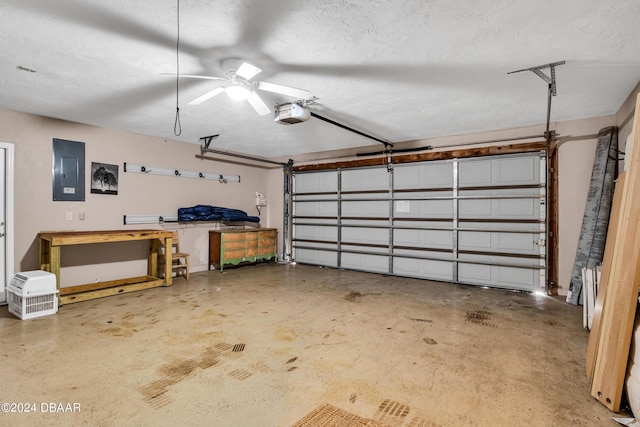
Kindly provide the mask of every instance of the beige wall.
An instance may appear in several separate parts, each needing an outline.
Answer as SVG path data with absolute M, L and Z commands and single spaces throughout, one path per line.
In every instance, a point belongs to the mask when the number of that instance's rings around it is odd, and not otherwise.
M 176 214 L 178 208 L 200 204 L 207 204 L 241 209 L 252 215 L 258 215 L 254 203 L 256 191 L 269 194 L 269 170 L 195 158 L 199 151 L 199 145 L 167 140 L 77 124 L 0 109 L 0 141 L 15 144 L 15 246 L 15 272 L 38 269 L 38 232 L 45 230 L 88 230 L 162 228 L 159 224 L 123 225 L 123 215 L 148 215 Z M 62 281 L 65 286 L 146 274 L 146 242 L 69 247 L 62 250 Z M 52 138 L 85 142 L 86 168 L 85 181 L 86 193 L 84 202 L 68 202 L 52 201 Z M 179 228 L 182 250 L 191 253 L 192 271 L 206 270 L 208 266 L 208 230 L 217 225 L 190 225 L 165 224 L 163 228 L 172 229 Z M 240 175 L 241 183 L 220 184 L 216 181 L 127 173 L 123 169 L 124 162 L 164 167 Z M 89 193 L 91 161 L 119 165 L 119 188 L 116 196 Z M 262 213 L 261 226 L 280 226 L 281 220 L 268 211 Z M 73 220 L 66 220 L 66 212 L 72 212 Z M 85 213 L 85 220 L 79 220 L 79 213 Z
M 615 116 L 605 116 L 596 118 L 558 123 L 554 126 L 561 138 L 558 153 L 559 168 L 558 177 L 558 215 L 559 219 L 558 228 L 558 269 L 559 293 L 564 296 L 568 291 L 575 260 L 575 256 L 578 244 L 595 155 L 597 138 L 587 136 L 597 134 L 600 129 L 615 125 Z M 562 137 L 573 137 L 564 143 Z

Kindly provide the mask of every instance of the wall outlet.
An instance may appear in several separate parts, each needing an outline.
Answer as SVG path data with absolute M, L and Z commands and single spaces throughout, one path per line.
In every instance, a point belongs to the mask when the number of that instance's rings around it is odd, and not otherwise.
M 84 212 L 80 212 L 79 215 L 79 220 L 85 220 L 85 214 Z
M 66 212 L 66 220 L 71 221 L 69 220 L 73 220 L 73 212 Z

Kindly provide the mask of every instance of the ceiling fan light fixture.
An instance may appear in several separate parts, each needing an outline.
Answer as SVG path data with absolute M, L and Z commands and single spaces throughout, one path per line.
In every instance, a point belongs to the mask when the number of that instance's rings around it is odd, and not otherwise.
M 245 79 L 245 80 L 249 80 L 254 77 L 262 71 L 261 69 L 251 64 L 245 62 L 236 70 L 235 74 Z
M 230 98 L 234 100 L 239 100 L 237 101 L 245 100 L 249 96 L 250 92 L 246 87 L 238 85 L 231 85 L 227 87 L 226 86 L 225 91 Z

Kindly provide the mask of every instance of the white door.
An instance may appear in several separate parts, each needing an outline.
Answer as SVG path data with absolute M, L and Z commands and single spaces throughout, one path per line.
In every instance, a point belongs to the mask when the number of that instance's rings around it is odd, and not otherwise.
M 9 281 L 13 275 L 13 145 L 4 143 L 0 143 L 0 304 L 6 304 L 6 297 L 5 288 Z

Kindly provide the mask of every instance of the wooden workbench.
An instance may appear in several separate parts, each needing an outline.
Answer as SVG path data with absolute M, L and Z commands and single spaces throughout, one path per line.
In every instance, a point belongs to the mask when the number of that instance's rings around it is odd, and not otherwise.
M 40 257 L 40 269 L 55 273 L 60 305 L 61 305 L 160 286 L 170 286 L 172 282 L 172 274 L 166 274 L 163 280 L 158 277 L 158 270 L 159 248 L 162 243 L 166 249 L 172 247 L 172 232 L 163 230 L 108 230 L 106 231 L 83 231 L 43 232 L 39 233 Z M 62 246 L 131 241 L 139 241 L 142 240 L 150 240 L 147 275 L 122 279 L 61 288 L 60 276 L 61 250 Z M 171 272 L 171 257 L 165 257 L 165 271 Z

